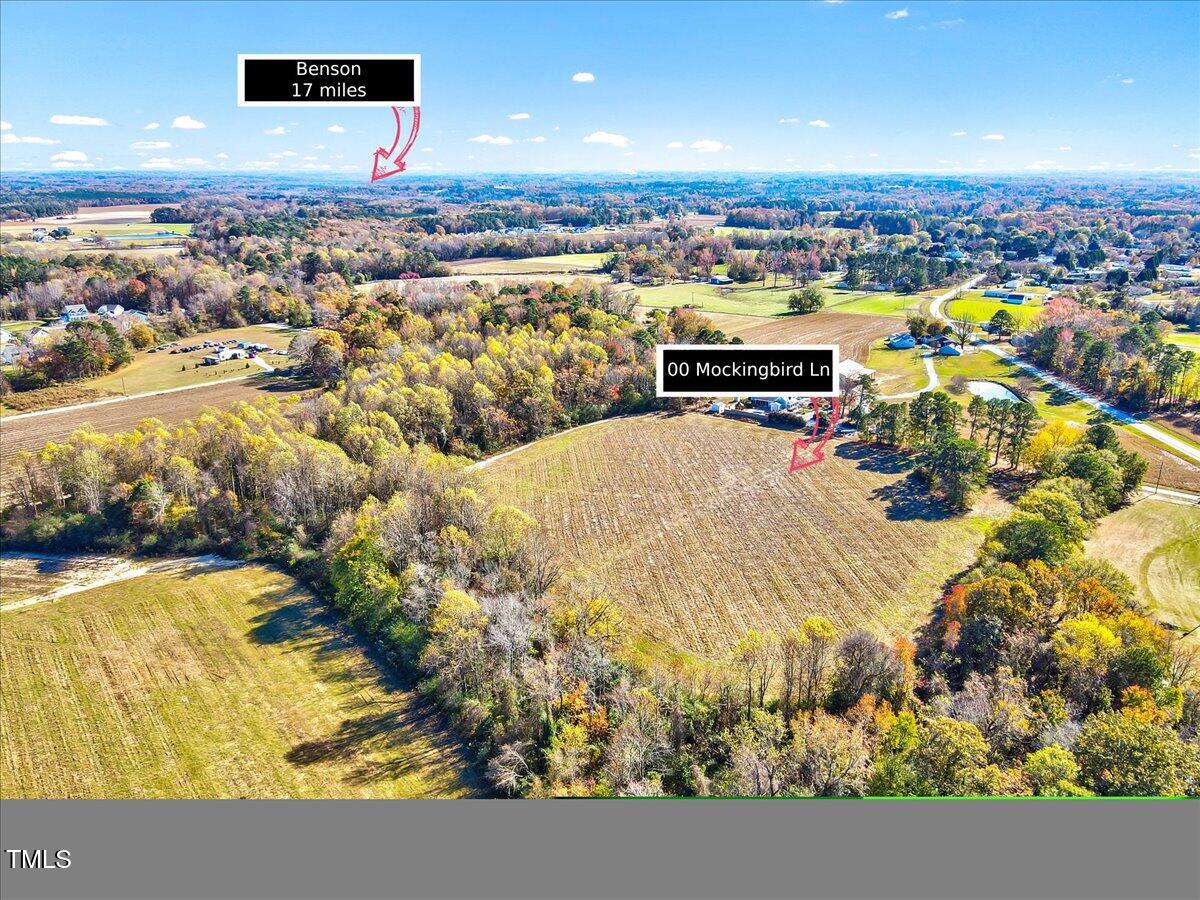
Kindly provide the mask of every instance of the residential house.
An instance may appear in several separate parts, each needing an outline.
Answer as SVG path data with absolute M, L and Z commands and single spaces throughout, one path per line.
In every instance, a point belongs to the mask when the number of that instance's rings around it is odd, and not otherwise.
M 89 318 L 90 314 L 85 305 L 81 304 L 65 305 L 60 317 L 61 321 L 65 324 L 73 322 L 83 321 Z
M 96 312 L 101 318 L 110 319 L 114 319 L 120 316 L 125 312 L 125 308 L 119 304 L 114 303 L 101 305 Z

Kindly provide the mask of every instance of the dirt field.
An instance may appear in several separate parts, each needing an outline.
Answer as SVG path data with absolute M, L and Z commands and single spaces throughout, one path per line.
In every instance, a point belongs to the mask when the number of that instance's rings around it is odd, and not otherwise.
M 1185 632 L 1200 625 L 1200 508 L 1147 497 L 1101 520 L 1095 533 L 1086 545 L 1089 554 L 1107 558 L 1133 579 L 1140 599 L 1154 610 L 1156 619 Z M 1189 639 L 1200 643 L 1200 632 L 1194 632 Z
M 908 631 L 927 618 L 945 579 L 971 562 L 982 539 L 983 513 L 1002 515 L 1004 504 L 990 498 L 970 517 L 953 517 L 908 480 L 902 458 L 851 442 L 835 446 L 820 465 L 788 475 L 792 433 L 740 422 L 687 414 L 612 420 L 535 443 L 486 467 L 480 475 L 499 497 L 526 509 L 540 521 L 553 542 L 575 566 L 598 577 L 635 627 L 660 644 L 708 655 L 720 655 L 749 628 L 782 630 L 815 613 L 827 616 L 843 629 L 862 625 L 889 634 Z
M 176 424 L 196 414 L 205 406 L 227 407 L 238 401 L 252 401 L 272 396 L 281 397 L 306 390 L 306 386 L 290 378 L 264 375 L 257 375 L 242 380 L 149 397 L 133 398 L 75 410 L 52 412 L 12 421 L 7 417 L 0 419 L 0 469 L 6 470 L 13 456 L 19 451 L 40 447 L 48 440 L 61 440 L 78 428 L 89 425 L 103 432 L 114 433 L 131 428 L 144 418 L 155 417 L 169 424 Z M 8 473 L 4 470 L 0 484 L 7 483 Z
M 330 797 L 379 798 L 463 796 L 479 790 L 462 748 L 415 695 L 378 664 L 318 600 L 285 575 L 261 566 L 237 566 L 189 575 L 152 574 L 3 614 L 0 649 L 6 687 L 0 695 L 0 772 L 4 797 L 118 798 Z
M 514 259 L 491 257 L 454 261 L 448 265 L 457 272 L 464 274 L 556 274 L 578 272 L 595 272 L 612 253 L 581 253 Z
M 705 313 L 726 335 L 741 337 L 747 344 L 840 344 L 842 358 L 866 363 L 872 342 L 896 330 L 896 320 L 890 317 L 846 314 L 823 311 L 801 316 L 774 318 L 715 313 Z
M 1200 492 L 1200 467 L 1138 434 L 1124 429 L 1118 429 L 1118 438 L 1123 448 L 1135 451 L 1147 459 L 1148 465 L 1144 483 L 1151 486 L 1159 482 L 1163 487 Z

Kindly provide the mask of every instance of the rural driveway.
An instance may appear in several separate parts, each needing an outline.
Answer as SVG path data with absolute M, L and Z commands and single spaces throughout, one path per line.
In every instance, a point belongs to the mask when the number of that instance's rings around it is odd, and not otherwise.
M 1194 463 L 1200 463 L 1200 449 L 1165 429 L 1143 421 L 1057 377 L 997 346 L 985 343 L 982 348 L 1014 364 L 1077 399 L 1100 411 L 1132 429 L 1145 435 L 1177 455 Z

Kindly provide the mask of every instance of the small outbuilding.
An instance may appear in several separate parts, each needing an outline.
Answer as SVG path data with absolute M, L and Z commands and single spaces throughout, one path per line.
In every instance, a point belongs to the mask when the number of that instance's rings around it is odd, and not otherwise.
M 895 350 L 912 349 L 916 346 L 916 339 L 910 334 L 905 333 L 891 336 L 887 341 L 888 347 Z
M 708 280 L 708 284 L 719 285 L 729 285 L 733 284 L 733 279 L 726 275 L 714 274 Z
M 945 344 L 937 351 L 939 355 L 954 357 L 962 355 L 962 350 L 952 344 L 948 343 Z

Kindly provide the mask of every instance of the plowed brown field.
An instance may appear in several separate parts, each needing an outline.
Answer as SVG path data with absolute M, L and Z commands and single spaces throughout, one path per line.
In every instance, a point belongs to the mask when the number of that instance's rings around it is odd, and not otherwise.
M 608 421 L 537 442 L 483 468 L 480 475 L 498 497 L 523 508 L 539 520 L 556 547 L 579 569 L 597 576 L 633 625 L 658 643 L 707 655 L 723 654 L 748 628 L 782 630 L 813 614 L 826 615 L 842 629 L 865 626 L 882 633 L 908 632 L 927 618 L 945 580 L 973 561 L 987 517 L 1003 514 L 1003 503 L 988 496 L 971 515 L 957 516 L 929 498 L 908 475 L 904 457 L 849 441 L 829 447 L 825 462 L 791 475 L 787 470 L 793 436 L 790 432 L 696 414 L 645 416 Z

